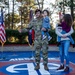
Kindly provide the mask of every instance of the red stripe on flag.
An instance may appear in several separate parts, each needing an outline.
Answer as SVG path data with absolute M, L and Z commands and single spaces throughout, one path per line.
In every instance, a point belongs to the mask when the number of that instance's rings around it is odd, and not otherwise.
M 4 25 L 0 25 L 0 40 L 2 44 L 4 44 L 6 40 L 6 35 L 4 27 Z
M 6 40 L 6 36 L 4 24 L 3 11 L 2 7 L 1 9 L 0 20 L 0 41 L 2 44 L 3 47 L 3 43 L 4 44 Z

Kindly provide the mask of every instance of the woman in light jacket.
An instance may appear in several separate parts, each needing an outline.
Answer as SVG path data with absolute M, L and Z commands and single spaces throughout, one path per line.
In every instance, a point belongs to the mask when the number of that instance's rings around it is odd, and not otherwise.
M 65 71 L 69 71 L 69 56 L 68 52 L 70 45 L 70 38 L 67 36 L 72 36 L 70 35 L 74 32 L 72 26 L 71 27 L 70 31 L 64 34 L 62 34 L 63 28 L 61 26 L 61 28 L 58 26 L 57 25 L 55 31 L 58 37 L 59 35 L 61 37 L 60 46 L 59 44 L 60 56 L 60 67 L 57 68 L 57 70 L 65 69 L 63 70 Z M 67 17 L 65 14 L 66 18 L 64 18 L 67 24 L 70 25 L 68 23 L 72 23 L 72 19 L 70 19 L 70 21 L 65 19 L 68 19 L 68 15 Z M 66 60 L 66 64 L 64 66 L 64 57 Z M 73 24 L 71 24 L 71 25 L 72 25 Z

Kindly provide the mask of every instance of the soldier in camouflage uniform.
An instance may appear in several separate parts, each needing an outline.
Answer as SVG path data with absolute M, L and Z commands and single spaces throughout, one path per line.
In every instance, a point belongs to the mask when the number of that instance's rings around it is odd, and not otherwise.
M 43 40 L 42 41 L 41 29 L 45 31 L 47 30 L 44 28 L 42 28 L 42 21 L 41 12 L 38 8 L 35 12 L 35 14 L 36 18 L 31 21 L 28 26 L 28 29 L 34 29 L 35 33 L 34 47 L 35 49 L 35 60 L 36 64 L 35 69 L 36 70 L 40 69 L 40 64 L 39 66 L 40 62 L 40 52 L 42 49 L 43 56 L 42 54 L 43 57 L 43 62 L 45 71 L 46 70 L 48 70 L 48 65 L 47 67 L 48 59 L 48 39 L 47 38 Z M 23 32 L 25 29 L 22 29 Z

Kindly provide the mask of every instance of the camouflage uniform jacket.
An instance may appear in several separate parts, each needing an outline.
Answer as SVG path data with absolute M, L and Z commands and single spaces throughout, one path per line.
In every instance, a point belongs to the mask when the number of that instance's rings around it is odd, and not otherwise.
M 38 42 L 42 42 L 42 43 L 46 42 L 48 45 L 48 39 L 46 37 L 46 40 L 42 41 L 41 32 L 41 31 L 43 20 L 42 18 L 38 19 L 34 19 L 29 23 L 28 28 L 30 29 L 34 29 L 35 33 L 35 40 L 38 40 Z M 26 28 L 24 28 L 23 30 L 22 28 L 22 32 L 26 31 Z

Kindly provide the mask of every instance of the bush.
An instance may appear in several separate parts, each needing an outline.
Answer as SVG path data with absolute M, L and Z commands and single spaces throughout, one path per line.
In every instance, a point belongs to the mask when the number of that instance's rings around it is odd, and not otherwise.
M 4 44 L 28 44 L 27 40 L 25 40 L 27 35 L 29 34 L 27 33 L 19 33 L 18 30 L 8 30 L 7 28 L 6 33 L 6 43 Z
M 23 33 L 19 33 L 18 30 L 11 30 L 7 29 L 6 32 L 6 43 L 4 44 L 28 44 L 27 37 L 28 37 L 28 33 L 27 32 Z M 56 39 L 57 35 L 55 34 L 55 30 L 52 30 L 49 32 L 52 38 L 50 42 L 48 43 L 51 44 L 56 44 L 57 37 Z M 75 42 L 75 31 L 72 35 L 72 36 Z

